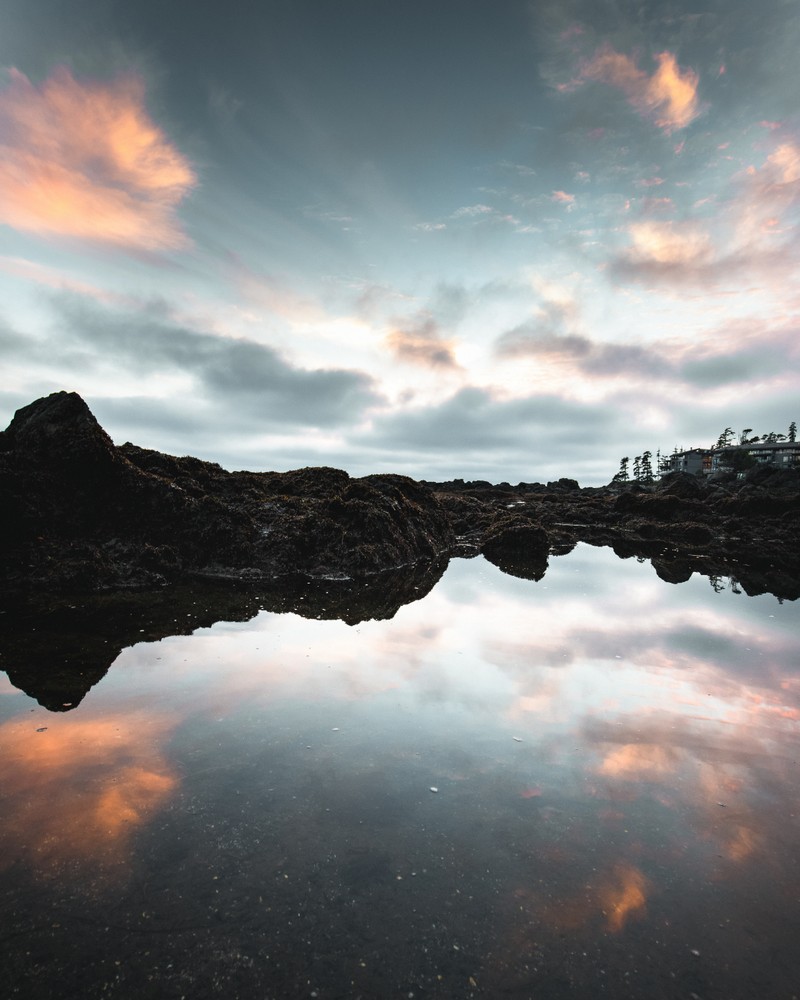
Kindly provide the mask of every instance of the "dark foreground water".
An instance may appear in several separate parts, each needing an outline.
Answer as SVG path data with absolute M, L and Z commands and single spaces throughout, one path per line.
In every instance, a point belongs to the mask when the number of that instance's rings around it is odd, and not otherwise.
M 126 648 L 76 708 L 50 713 L 0 675 L 0 997 L 89 998 L 497 997 L 791 1000 L 800 996 L 800 607 L 768 596 L 752 598 L 697 577 L 678 587 L 661 582 L 648 565 L 582 546 L 552 563 L 540 583 L 507 577 L 483 560 L 454 561 L 428 597 L 401 608 L 392 620 L 354 625 L 263 612 L 245 624 L 227 623 Z M 63 653 L 32 633 L 42 672 Z

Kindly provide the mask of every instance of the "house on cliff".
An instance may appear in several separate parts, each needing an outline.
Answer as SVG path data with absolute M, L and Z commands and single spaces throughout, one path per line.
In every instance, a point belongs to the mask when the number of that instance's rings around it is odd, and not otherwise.
M 772 465 L 780 469 L 800 468 L 800 442 L 779 441 L 781 442 L 763 442 L 747 443 L 715 449 L 711 453 L 711 464 L 710 471 L 719 471 L 740 465 L 743 467 L 758 464 Z
M 667 472 L 683 472 L 698 476 L 707 475 L 713 472 L 735 469 L 742 470 L 757 464 L 772 465 L 779 469 L 800 468 L 800 442 L 778 441 L 780 442 L 755 442 L 710 449 L 695 448 L 676 452 L 668 456 Z
M 682 472 L 694 475 L 708 474 L 711 470 L 711 460 L 712 452 L 708 449 L 695 448 L 682 451 L 677 451 L 668 456 L 668 472 Z

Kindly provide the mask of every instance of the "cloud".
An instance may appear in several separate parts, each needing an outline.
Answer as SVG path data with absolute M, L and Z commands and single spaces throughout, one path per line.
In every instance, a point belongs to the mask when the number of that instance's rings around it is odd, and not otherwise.
M 457 209 L 453 212 L 451 217 L 455 219 L 464 218 L 474 218 L 493 213 L 495 209 L 485 204 L 472 204 L 474 205 L 463 206 Z
M 713 255 L 713 247 L 709 233 L 697 224 L 689 222 L 685 223 L 643 221 L 631 224 L 628 231 L 631 239 L 630 258 L 634 263 L 649 263 L 666 268 L 674 266 L 682 267 L 708 264 Z
M 471 449 L 520 449 L 530 463 L 538 456 L 546 456 L 548 461 L 558 457 L 558 446 L 582 441 L 588 445 L 593 440 L 600 440 L 605 430 L 616 421 L 615 415 L 607 408 L 576 403 L 553 395 L 532 396 L 520 399 L 505 399 L 488 389 L 471 386 L 463 388 L 447 399 L 429 406 L 411 407 L 375 418 L 374 430 L 363 438 L 364 442 L 427 452 L 441 452 L 447 455 L 460 450 L 462 463 L 469 460 Z
M 452 341 L 442 339 L 439 325 L 433 317 L 426 313 L 421 313 L 412 319 L 395 326 L 387 335 L 386 342 L 398 360 L 428 368 L 442 370 L 459 370 L 460 366 L 455 357 Z
M 797 209 L 800 204 L 800 145 L 788 141 L 776 145 L 760 166 L 751 165 L 731 179 L 728 190 L 715 199 L 718 209 L 714 218 L 700 223 L 694 220 L 662 221 L 643 219 L 628 225 L 629 247 L 611 257 L 609 272 L 615 278 L 664 284 L 676 287 L 699 286 L 708 289 L 725 286 L 741 288 L 743 280 L 754 280 L 777 296 L 785 296 L 788 281 L 796 274 L 798 257 Z M 647 211 L 672 210 L 675 206 L 668 200 L 662 202 L 649 199 L 642 206 Z M 694 206 L 700 208 L 709 199 L 700 199 Z
M 90 356 L 99 364 L 111 363 L 130 374 L 162 380 L 171 376 L 184 378 L 195 384 L 191 399 L 196 407 L 211 403 L 234 424 L 243 423 L 262 433 L 279 427 L 334 427 L 360 422 L 367 408 L 382 402 L 371 377 L 358 371 L 339 368 L 305 369 L 293 365 L 272 347 L 249 339 L 214 334 L 177 322 L 162 304 L 143 306 L 137 311 L 111 311 L 66 294 L 52 297 L 67 334 L 55 349 L 45 344 L 45 354 L 61 350 L 61 369 L 84 371 Z
M 607 379 L 627 379 L 631 386 L 684 383 L 689 392 L 696 387 L 715 388 L 754 380 L 775 380 L 785 377 L 788 362 L 800 356 L 796 323 L 773 325 L 745 319 L 708 332 L 703 339 L 687 340 L 673 338 L 646 343 L 625 343 L 596 339 L 586 334 L 577 304 L 569 298 L 543 300 L 531 319 L 501 334 L 495 341 L 494 353 L 501 360 L 537 359 L 544 367 L 566 369 L 572 378 Z M 668 240 L 654 242 L 657 249 L 653 266 L 682 266 L 689 251 L 680 240 L 676 247 Z
M 551 197 L 552 201 L 566 206 L 568 210 L 574 208 L 575 202 L 575 195 L 559 190 L 553 190 Z
M 11 69 L 6 87 L 0 93 L 0 221 L 16 229 L 44 236 L 72 237 L 142 251 L 160 251 L 180 248 L 188 243 L 176 215 L 177 206 L 196 183 L 196 176 L 188 161 L 150 119 L 144 105 L 144 83 L 137 75 L 127 75 L 109 83 L 76 80 L 67 68 L 58 69 L 38 87 L 19 71 Z
M 587 80 L 606 83 L 619 89 L 625 94 L 630 104 L 643 116 L 648 118 L 667 133 L 687 127 L 701 112 L 697 93 L 699 77 L 692 69 L 680 69 L 674 54 L 664 51 L 654 55 L 658 66 L 651 76 L 639 68 L 632 58 L 606 45 L 598 49 L 592 58 L 581 67 L 579 80 L 572 86 Z

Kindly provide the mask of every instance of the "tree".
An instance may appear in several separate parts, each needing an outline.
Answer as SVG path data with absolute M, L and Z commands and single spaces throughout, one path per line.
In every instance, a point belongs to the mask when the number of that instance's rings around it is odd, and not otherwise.
M 742 445 L 748 442 L 748 435 L 752 433 L 753 428 L 745 428 L 740 432 L 739 439 L 739 444 Z
M 652 453 L 648 450 L 641 455 L 640 472 L 639 477 L 642 481 L 649 482 L 653 482 L 653 473 L 651 461 Z
M 633 475 L 634 479 L 638 481 L 641 477 L 641 460 L 642 456 L 635 456 L 633 466 Z
M 722 458 L 722 462 L 726 469 L 737 472 L 742 472 L 754 466 L 757 462 L 756 458 L 743 449 L 731 449 Z
M 719 448 L 723 448 L 728 447 L 735 433 L 731 427 L 727 427 L 720 435 L 714 447 Z
M 629 460 L 628 456 L 621 458 L 619 471 L 613 477 L 612 482 L 625 482 L 629 480 L 628 466 Z
M 788 441 L 794 443 L 796 440 L 797 428 L 796 421 L 791 421 L 788 431 Z

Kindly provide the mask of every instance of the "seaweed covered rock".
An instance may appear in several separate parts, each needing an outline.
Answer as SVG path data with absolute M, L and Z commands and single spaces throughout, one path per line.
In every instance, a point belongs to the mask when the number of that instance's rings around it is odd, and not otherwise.
M 449 519 L 429 489 L 406 477 L 390 475 L 352 479 L 344 470 L 310 468 L 287 473 L 228 472 L 215 464 L 188 457 L 178 458 L 130 445 L 116 447 L 78 394 L 61 391 L 20 409 L 6 431 L 0 433 L 0 571 L 5 589 L 84 590 L 155 586 L 191 575 L 254 580 L 285 574 L 356 576 L 429 560 L 448 550 L 454 538 Z

